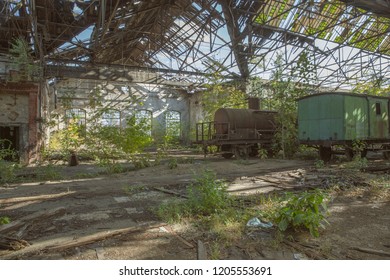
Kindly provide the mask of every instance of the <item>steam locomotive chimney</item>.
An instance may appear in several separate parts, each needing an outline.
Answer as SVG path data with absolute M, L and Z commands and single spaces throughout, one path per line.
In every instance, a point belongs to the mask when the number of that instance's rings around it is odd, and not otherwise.
M 248 109 L 259 110 L 260 110 L 260 99 L 256 97 L 249 97 L 248 100 Z

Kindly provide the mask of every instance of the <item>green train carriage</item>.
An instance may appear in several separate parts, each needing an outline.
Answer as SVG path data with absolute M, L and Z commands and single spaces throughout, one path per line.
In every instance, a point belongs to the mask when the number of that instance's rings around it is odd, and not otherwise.
M 390 124 L 389 120 L 390 104 L 390 98 L 376 96 L 346 93 L 322 93 L 303 97 L 298 100 L 298 136 L 301 144 L 318 147 L 321 159 L 325 161 L 329 161 L 333 153 L 335 153 L 334 147 L 340 145 L 344 147 L 344 152 L 349 158 L 353 158 L 353 146 L 356 141 L 364 145 L 362 156 L 365 156 L 367 150 L 382 150 L 384 157 L 388 159 L 390 156 Z

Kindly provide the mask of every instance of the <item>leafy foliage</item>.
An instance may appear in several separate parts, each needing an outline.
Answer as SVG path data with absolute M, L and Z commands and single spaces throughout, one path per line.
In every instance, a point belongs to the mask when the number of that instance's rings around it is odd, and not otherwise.
M 32 79 L 40 74 L 40 67 L 34 63 L 34 58 L 33 60 L 31 49 L 26 40 L 22 38 L 16 38 L 11 42 L 11 46 L 10 50 L 11 58 L 15 66 L 17 66 L 19 71 L 19 75 L 12 78 L 16 81 L 34 80 Z
M 9 183 L 14 181 L 16 177 L 15 172 L 18 167 L 19 169 L 19 165 L 16 163 L 11 161 L 15 160 L 17 155 L 15 151 L 11 148 L 12 146 L 10 141 L 6 139 L 0 139 L 0 182 L 3 183 Z M 12 160 L 10 161 L 5 161 L 7 160 Z
M 283 55 L 278 55 L 274 62 L 274 69 L 270 81 L 266 86 L 256 80 L 252 80 L 253 91 L 255 94 L 262 97 L 264 103 L 268 104 L 269 109 L 275 110 L 279 113 L 276 119 L 277 123 L 277 131 L 275 138 L 274 150 L 277 151 L 281 150 L 284 158 L 290 158 L 294 155 L 298 148 L 297 141 L 297 104 L 296 99 L 303 96 L 307 95 L 311 89 L 310 83 L 316 80 L 315 68 L 311 63 L 307 53 L 302 53 L 298 60 L 296 65 L 293 67 L 289 76 L 285 76 L 285 72 L 283 59 Z
M 204 121 L 213 121 L 215 111 L 220 108 L 246 108 L 247 106 L 245 99 L 246 99 L 246 94 L 242 91 L 241 84 L 224 82 L 219 72 L 217 72 L 210 75 L 210 83 L 206 85 L 207 90 L 202 93 L 202 97 L 204 114 Z
M 206 170 L 200 175 L 196 179 L 195 183 L 191 184 L 188 191 L 188 201 L 184 202 L 179 201 L 174 203 L 164 204 L 159 207 L 157 211 L 157 215 L 166 220 L 171 221 L 178 221 L 185 217 L 193 216 L 210 217 L 215 214 L 220 214 L 231 206 L 231 200 L 226 192 L 227 184 L 217 179 L 215 173 Z
M 196 182 L 191 185 L 189 189 L 189 204 L 193 212 L 204 215 L 209 215 L 211 214 L 227 208 L 229 206 L 230 200 L 227 193 L 227 184 L 224 182 L 217 179 L 215 173 L 206 170 L 206 171 L 197 178 L 196 177 Z
M 11 222 L 9 217 L 5 216 L 1 216 L 0 219 L 0 225 L 9 224 Z
M 287 193 L 286 196 L 281 204 L 275 211 L 273 215 L 273 219 L 278 225 L 279 231 L 284 231 L 289 228 L 293 228 L 295 229 L 303 227 L 309 230 L 312 236 L 317 237 L 319 236 L 319 228 L 323 226 L 323 222 L 327 222 L 325 218 L 327 206 L 326 203 L 327 199 L 327 195 L 319 190 L 312 192 L 305 192 L 298 194 Z
M 383 77 L 378 77 L 374 74 L 369 81 L 359 82 L 356 83 L 354 89 L 353 87 L 353 92 L 361 94 L 366 94 L 378 96 L 388 96 L 389 91 L 390 93 L 390 88 L 389 81 L 387 80 Z

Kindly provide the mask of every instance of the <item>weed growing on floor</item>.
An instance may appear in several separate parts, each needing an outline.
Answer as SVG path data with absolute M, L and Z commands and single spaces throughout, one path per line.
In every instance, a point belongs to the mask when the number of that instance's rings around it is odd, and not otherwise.
M 130 185 L 132 186 L 127 186 L 123 188 L 126 193 L 130 195 L 134 195 L 133 194 L 143 191 L 145 191 L 149 188 L 147 186 L 141 185 Z
M 178 166 L 178 162 L 176 158 L 173 158 L 169 160 L 168 164 L 168 168 L 171 169 L 176 169 Z
M 194 183 L 189 186 L 188 193 L 188 200 L 184 202 L 180 201 L 166 205 L 162 205 L 157 212 L 159 216 L 165 220 L 187 216 L 208 216 L 227 209 L 230 205 L 231 200 L 226 191 L 227 187 L 226 183 L 216 178 L 216 174 L 210 171 L 204 171 L 201 175 L 197 176 Z
M 56 167 L 55 165 L 49 164 L 49 165 L 42 167 L 40 167 L 40 169 L 37 175 L 38 180 L 60 180 L 64 178 L 62 176 Z
M 322 160 L 316 160 L 315 163 L 315 167 L 316 169 L 320 169 L 325 167 L 325 162 Z
M 10 183 L 15 182 L 16 178 L 16 176 L 15 172 L 19 167 L 19 165 L 15 163 L 7 162 L 0 159 L 0 183 Z
M 327 223 L 326 219 L 327 205 L 326 206 L 327 198 L 327 194 L 320 190 L 317 190 L 312 192 L 305 192 L 297 194 L 290 193 L 286 193 L 284 198 L 276 209 L 275 208 L 269 217 L 278 225 L 278 229 L 283 232 L 290 228 L 293 229 L 305 228 L 309 230 L 310 234 L 314 237 L 319 237 L 319 228 L 324 227 L 324 223 Z
M 0 225 L 9 224 L 11 222 L 9 217 L 5 216 L 1 216 L 3 217 L 0 217 Z
M 351 169 L 355 169 L 359 170 L 368 166 L 368 162 L 367 158 L 363 158 L 359 156 L 361 155 L 358 155 L 354 157 L 352 161 L 346 163 L 345 166 L 346 168 Z
M 218 180 L 215 173 L 205 170 L 201 175 L 197 177 L 195 183 L 190 185 L 188 196 L 189 195 L 188 203 L 193 212 L 199 215 L 209 215 L 229 207 L 231 202 L 230 198 L 227 193 L 227 185 L 224 181 Z

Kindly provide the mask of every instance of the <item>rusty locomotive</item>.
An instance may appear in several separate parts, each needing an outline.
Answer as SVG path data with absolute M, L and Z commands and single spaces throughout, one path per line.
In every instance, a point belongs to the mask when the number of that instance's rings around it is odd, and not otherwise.
M 249 99 L 249 109 L 243 109 L 221 108 L 216 111 L 214 115 L 214 122 L 197 123 L 196 128 L 196 139 L 195 143 L 203 145 L 203 148 L 206 154 L 209 147 L 213 146 L 217 147 L 217 152 L 221 153 L 224 158 L 230 158 L 234 156 L 237 158 L 246 158 L 250 156 L 256 156 L 258 152 L 259 148 L 264 149 L 271 153 L 272 149 L 273 138 L 276 131 L 276 124 L 275 119 L 277 112 L 273 111 L 257 110 L 259 107 L 257 99 Z

